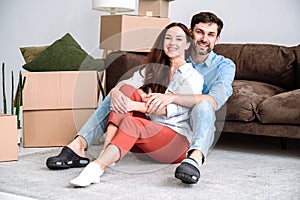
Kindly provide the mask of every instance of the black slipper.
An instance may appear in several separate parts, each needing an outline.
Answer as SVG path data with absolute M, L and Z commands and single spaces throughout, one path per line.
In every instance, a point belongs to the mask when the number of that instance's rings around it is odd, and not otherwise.
M 200 168 L 198 164 L 194 159 L 190 158 L 185 158 L 181 163 L 176 169 L 175 172 L 175 176 L 176 178 L 181 180 L 183 183 L 190 184 L 196 184 L 198 181 L 200 177 Z
M 73 150 L 66 146 L 64 146 L 59 155 L 51 157 L 48 158 L 46 162 L 47 167 L 50 169 L 63 169 L 79 167 L 84 167 L 91 161 L 87 158 L 81 157 L 76 154 Z

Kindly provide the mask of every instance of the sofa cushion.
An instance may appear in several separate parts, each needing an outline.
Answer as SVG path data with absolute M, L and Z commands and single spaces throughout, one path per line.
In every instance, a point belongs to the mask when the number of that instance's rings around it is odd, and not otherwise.
M 243 80 L 235 80 L 233 83 L 233 93 L 227 102 L 226 120 L 240 121 L 249 122 L 254 120 L 256 115 L 257 108 L 260 104 L 262 102 L 268 98 L 280 93 L 284 92 L 285 90 L 276 86 L 260 82 Z
M 215 52 L 233 60 L 236 65 L 236 74 L 235 79 L 244 80 L 249 80 L 263 82 L 278 86 L 279 87 L 287 89 L 296 89 L 295 84 L 296 83 L 295 76 L 295 65 L 296 57 L 294 51 L 294 47 L 288 47 L 276 45 L 266 44 L 218 44 L 215 48 Z
M 99 71 L 104 69 L 105 65 L 105 61 L 102 59 L 95 59 L 91 56 L 86 53 L 68 32 L 61 38 L 56 41 L 43 51 L 37 55 L 34 59 L 24 65 L 23 64 L 23 68 L 29 71 L 66 71 L 89 70 L 97 70 Z
M 300 123 L 300 89 L 296 90 L 282 93 L 274 96 L 267 99 L 259 105 L 258 110 L 258 118 L 262 123 L 266 123 L 295 124 L 299 125 Z
M 27 63 L 31 62 L 33 59 L 47 48 L 49 47 L 47 46 L 32 46 L 28 47 L 20 47 L 20 50 L 25 61 Z

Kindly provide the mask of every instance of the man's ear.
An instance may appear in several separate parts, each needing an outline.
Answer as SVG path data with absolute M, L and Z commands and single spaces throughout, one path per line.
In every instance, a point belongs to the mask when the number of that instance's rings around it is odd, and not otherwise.
M 217 36 L 215 43 L 216 45 L 220 40 L 220 36 L 221 35 Z
M 192 33 L 192 29 L 190 27 L 189 31 L 191 39 L 192 37 L 193 39 Z

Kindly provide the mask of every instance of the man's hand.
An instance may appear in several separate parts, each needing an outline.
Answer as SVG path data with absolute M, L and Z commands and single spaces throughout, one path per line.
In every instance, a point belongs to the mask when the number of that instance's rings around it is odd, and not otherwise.
M 166 106 L 171 103 L 172 103 L 173 99 L 173 95 L 171 94 L 152 93 L 151 93 L 147 95 L 145 99 L 146 101 L 146 105 L 147 109 L 146 113 L 156 115 L 165 115 L 167 112 Z
M 116 87 L 112 89 L 110 93 L 111 103 L 111 110 L 112 110 L 117 113 L 121 113 L 123 114 L 127 113 L 127 110 L 128 100 L 131 100 L 121 92 L 119 91 L 119 87 Z

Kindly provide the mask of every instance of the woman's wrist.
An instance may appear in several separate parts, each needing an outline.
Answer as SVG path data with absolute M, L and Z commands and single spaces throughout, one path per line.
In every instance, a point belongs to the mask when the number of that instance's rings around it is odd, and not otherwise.
M 128 111 L 136 111 L 144 113 L 146 112 L 146 107 L 144 102 L 141 102 L 131 101 L 128 106 Z

